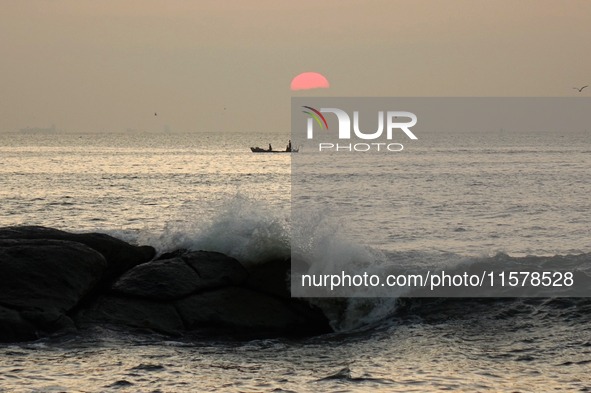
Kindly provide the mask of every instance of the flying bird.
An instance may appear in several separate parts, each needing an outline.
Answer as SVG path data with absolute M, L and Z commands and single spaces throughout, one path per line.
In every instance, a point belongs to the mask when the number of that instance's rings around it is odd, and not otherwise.
M 582 90 L 586 88 L 587 87 L 589 86 L 587 85 L 584 86 L 580 88 L 574 87 L 573 88 L 573 89 L 578 90 L 579 93 L 583 91 Z

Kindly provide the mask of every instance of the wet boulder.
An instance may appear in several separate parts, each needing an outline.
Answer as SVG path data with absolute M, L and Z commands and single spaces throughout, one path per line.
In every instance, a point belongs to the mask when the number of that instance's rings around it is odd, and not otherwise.
M 2 327 L 6 331 L 18 330 L 18 326 L 34 326 L 36 330 L 52 330 L 69 324 L 69 319 L 66 314 L 77 306 L 101 279 L 107 267 L 105 259 L 100 253 L 82 244 L 68 241 L 39 239 L 0 239 L 0 303 L 4 308 L 17 312 L 18 316 L 6 310 L 2 314 L 6 325 Z M 8 338 L 12 335 L 6 332 Z M 27 332 L 26 337 L 31 336 Z
M 181 258 L 193 269 L 197 272 L 201 281 L 201 289 L 211 288 L 215 288 L 226 285 L 234 285 L 241 284 L 247 280 L 248 276 L 248 272 L 238 260 L 218 252 L 204 251 L 194 251 L 183 254 Z
M 228 285 L 239 284 L 246 281 L 248 273 L 244 267 L 235 259 L 216 252 L 197 251 L 171 255 L 180 255 L 169 259 L 160 259 L 139 265 L 128 271 L 113 284 L 112 291 L 118 295 L 165 301 L 177 299 L 199 292 Z
M 76 317 L 76 321 L 79 326 L 88 327 L 96 325 L 111 325 L 128 327 L 146 331 L 152 331 L 172 335 L 180 335 L 185 329 L 182 321 L 177 311 L 172 303 L 155 301 L 147 299 L 127 297 L 111 295 L 106 295 L 101 297 L 88 308 L 80 311 Z
M 19 312 L 15 310 L 0 306 L 0 342 L 13 342 L 33 340 L 37 338 L 37 329 L 32 323 L 23 318 Z
M 235 259 L 220 253 L 203 251 L 183 251 L 165 254 L 170 259 L 159 259 L 137 266 L 129 271 L 113 284 L 109 294 L 102 297 L 86 310 L 82 311 L 77 319 L 81 324 L 98 323 L 121 325 L 136 328 L 144 328 L 166 333 L 174 333 L 206 330 L 211 333 L 250 336 L 310 335 L 331 331 L 328 322 L 321 311 L 300 300 L 290 298 L 286 280 L 290 265 L 283 262 L 273 266 L 269 265 L 256 269 L 256 275 L 252 280 L 248 270 Z
M 32 339 L 54 332 L 94 326 L 98 324 L 115 325 L 170 334 L 181 334 L 190 332 L 245 337 L 262 337 L 290 335 L 313 335 L 331 331 L 328 321 L 322 312 L 303 300 L 290 298 L 288 277 L 290 272 L 290 260 L 279 260 L 246 267 L 237 260 L 219 252 L 176 250 L 152 261 L 155 252 L 152 247 L 136 247 L 107 235 L 97 233 L 75 234 L 44 227 L 0 227 L 0 341 L 7 342 Z
M 70 233 L 56 229 L 39 226 L 16 226 L 10 227 L 0 228 L 0 239 L 42 239 L 67 241 L 81 243 L 103 255 L 107 263 L 107 268 L 104 275 L 105 280 L 112 280 L 131 268 L 137 265 L 151 260 L 155 255 L 155 248 L 148 246 L 134 246 L 106 234 L 98 233 Z
M 289 282 L 291 264 L 289 259 L 278 259 L 257 264 L 249 268 L 249 276 L 247 286 L 255 290 L 263 292 L 283 298 L 291 298 L 290 285 L 290 280 Z
M 197 273 L 180 258 L 172 258 L 174 259 L 159 260 L 153 261 L 136 266 L 127 272 L 122 276 L 113 284 L 112 289 L 113 293 L 122 297 L 132 297 L 164 301 L 178 299 L 188 295 L 196 291 L 199 287 L 200 278 Z
M 244 335 L 269 336 L 283 335 L 300 336 L 326 333 L 330 331 L 327 320 L 320 311 L 294 300 L 287 300 L 261 293 L 248 288 L 240 287 L 225 287 L 203 293 L 196 294 L 176 302 L 177 309 L 187 329 L 214 328 L 222 329 L 240 336 Z

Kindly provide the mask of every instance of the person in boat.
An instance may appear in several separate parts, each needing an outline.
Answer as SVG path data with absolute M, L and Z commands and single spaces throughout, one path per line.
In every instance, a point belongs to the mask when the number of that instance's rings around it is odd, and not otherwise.
M 272 147 L 271 144 L 269 144 L 268 151 L 272 151 Z
M 286 149 L 287 152 L 291 152 L 292 150 L 291 140 L 289 140 Z

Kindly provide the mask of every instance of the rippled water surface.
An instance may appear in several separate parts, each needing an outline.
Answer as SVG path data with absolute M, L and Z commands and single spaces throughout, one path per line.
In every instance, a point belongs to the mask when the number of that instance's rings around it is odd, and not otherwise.
M 587 299 L 430 300 L 354 299 L 340 305 L 341 333 L 305 340 L 265 340 L 237 342 L 230 337 L 212 341 L 201 337 L 174 338 L 100 329 L 22 344 L 0 344 L 0 392 L 181 392 L 214 391 L 244 392 L 393 391 L 591 391 L 591 305 Z M 183 247 L 219 250 L 247 261 L 265 253 L 289 253 L 290 155 L 251 154 L 249 146 L 285 146 L 287 135 L 225 134 L 68 134 L 44 135 L 0 134 L 0 225 L 38 224 L 71 230 L 101 230 L 132 241 L 152 244 L 161 250 Z M 370 245 L 395 259 L 402 255 L 433 255 L 435 261 L 465 256 L 493 255 L 500 251 L 513 255 L 565 255 L 591 252 L 591 138 L 587 133 L 569 136 L 508 134 L 421 138 L 421 143 L 394 157 L 367 184 L 392 174 L 398 193 L 392 200 L 400 213 L 384 221 L 363 223 L 353 212 L 350 222 L 356 220 L 354 241 Z M 320 185 L 323 176 L 334 176 L 338 168 L 323 167 L 311 173 Z M 312 218 L 322 218 L 324 204 L 320 201 L 309 209 Z M 337 189 L 334 195 L 355 202 L 357 195 L 339 195 Z
M 437 309 L 448 317 L 399 318 L 369 330 L 299 341 L 279 340 L 260 340 L 247 342 L 188 340 L 176 341 L 163 337 L 133 335 L 97 330 L 78 337 L 64 337 L 28 344 L 0 346 L 0 385 L 6 392 L 59 391 L 166 392 L 224 391 L 234 392 L 273 391 L 311 392 L 324 391 L 360 392 L 365 391 L 501 391 L 539 392 L 544 391 L 591 391 L 588 369 L 591 364 L 591 330 L 588 317 L 591 307 L 589 302 L 552 305 L 539 301 L 489 303 L 489 307 L 464 304 L 473 309 L 467 316 L 458 316 L 461 307 L 439 304 Z M 587 312 L 586 318 L 574 309 Z

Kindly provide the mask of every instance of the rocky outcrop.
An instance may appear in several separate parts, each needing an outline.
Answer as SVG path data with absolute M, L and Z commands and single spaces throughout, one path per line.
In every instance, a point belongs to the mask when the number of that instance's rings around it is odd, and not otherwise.
M 289 276 L 291 265 L 290 260 L 286 259 L 282 260 L 275 260 L 262 264 L 251 267 L 249 277 L 247 283 L 248 287 L 265 292 L 269 294 L 283 298 L 291 298 Z
M 143 298 L 149 300 L 156 300 L 165 301 L 178 299 L 188 295 L 199 289 L 202 280 L 196 272 L 192 269 L 180 258 L 174 258 L 174 259 L 154 261 L 137 266 L 126 273 L 117 281 L 113 284 L 112 292 L 123 297 Z
M 186 331 L 213 331 L 243 336 L 305 335 L 325 333 L 331 330 L 323 313 L 304 302 L 290 297 L 286 279 L 289 271 L 289 261 L 280 261 L 257 267 L 251 275 L 237 260 L 220 253 L 201 251 L 191 252 L 187 251 L 165 254 L 171 259 L 160 259 L 137 266 L 129 271 L 113 284 L 110 292 L 99 299 L 89 308 L 80 314 L 78 320 L 82 324 L 108 324 L 123 325 L 136 328 L 148 328 L 162 333 L 175 334 Z M 273 278 L 278 279 L 278 283 L 271 282 Z
M 267 336 L 272 335 L 311 335 L 325 333 L 329 331 L 327 320 L 322 313 L 312 308 L 307 304 L 297 300 L 286 300 L 272 296 L 243 287 L 225 287 L 211 291 L 196 294 L 176 302 L 177 309 L 185 325 L 189 329 L 208 327 L 229 329 L 241 335 Z
M 248 269 L 235 259 L 217 252 L 177 250 L 152 261 L 155 252 L 152 247 L 137 247 L 107 235 L 95 233 L 75 234 L 44 227 L 11 227 L 0 229 L 0 341 L 10 342 L 34 339 L 48 333 L 98 324 L 115 325 L 176 335 L 194 331 L 252 337 L 319 334 L 331 331 L 328 322 L 320 310 L 299 299 L 292 299 L 288 293 L 289 260 L 271 262 Z
M 33 340 L 37 338 L 37 330 L 34 325 L 24 319 L 18 311 L 0 306 L 0 342 L 12 342 Z
M 24 329 L 24 337 L 34 337 L 38 332 L 54 330 L 72 324 L 67 315 L 98 283 L 107 267 L 105 259 L 100 253 L 82 244 L 68 241 L 39 239 L 2 239 L 0 243 L 0 305 L 4 308 L 4 312 L 0 313 L 1 331 L 13 332 L 0 336 L 1 341 L 10 341 L 15 337 L 19 337 L 19 326 Z
M 139 298 L 133 298 L 120 296 L 104 295 L 94 302 L 90 308 L 83 310 L 76 315 L 76 320 L 80 327 L 87 327 L 95 325 L 114 325 L 127 327 L 173 335 L 181 335 L 185 330 L 184 325 L 173 303 L 155 301 Z
M 107 280 L 116 278 L 131 268 L 141 263 L 146 262 L 154 258 L 156 252 L 154 248 L 149 246 L 134 246 L 106 234 L 98 233 L 71 233 L 51 228 L 36 226 L 21 226 L 19 227 L 12 227 L 0 228 L 0 239 L 44 239 L 69 241 L 83 244 L 103 255 L 107 263 L 107 269 L 105 270 L 103 278 Z

